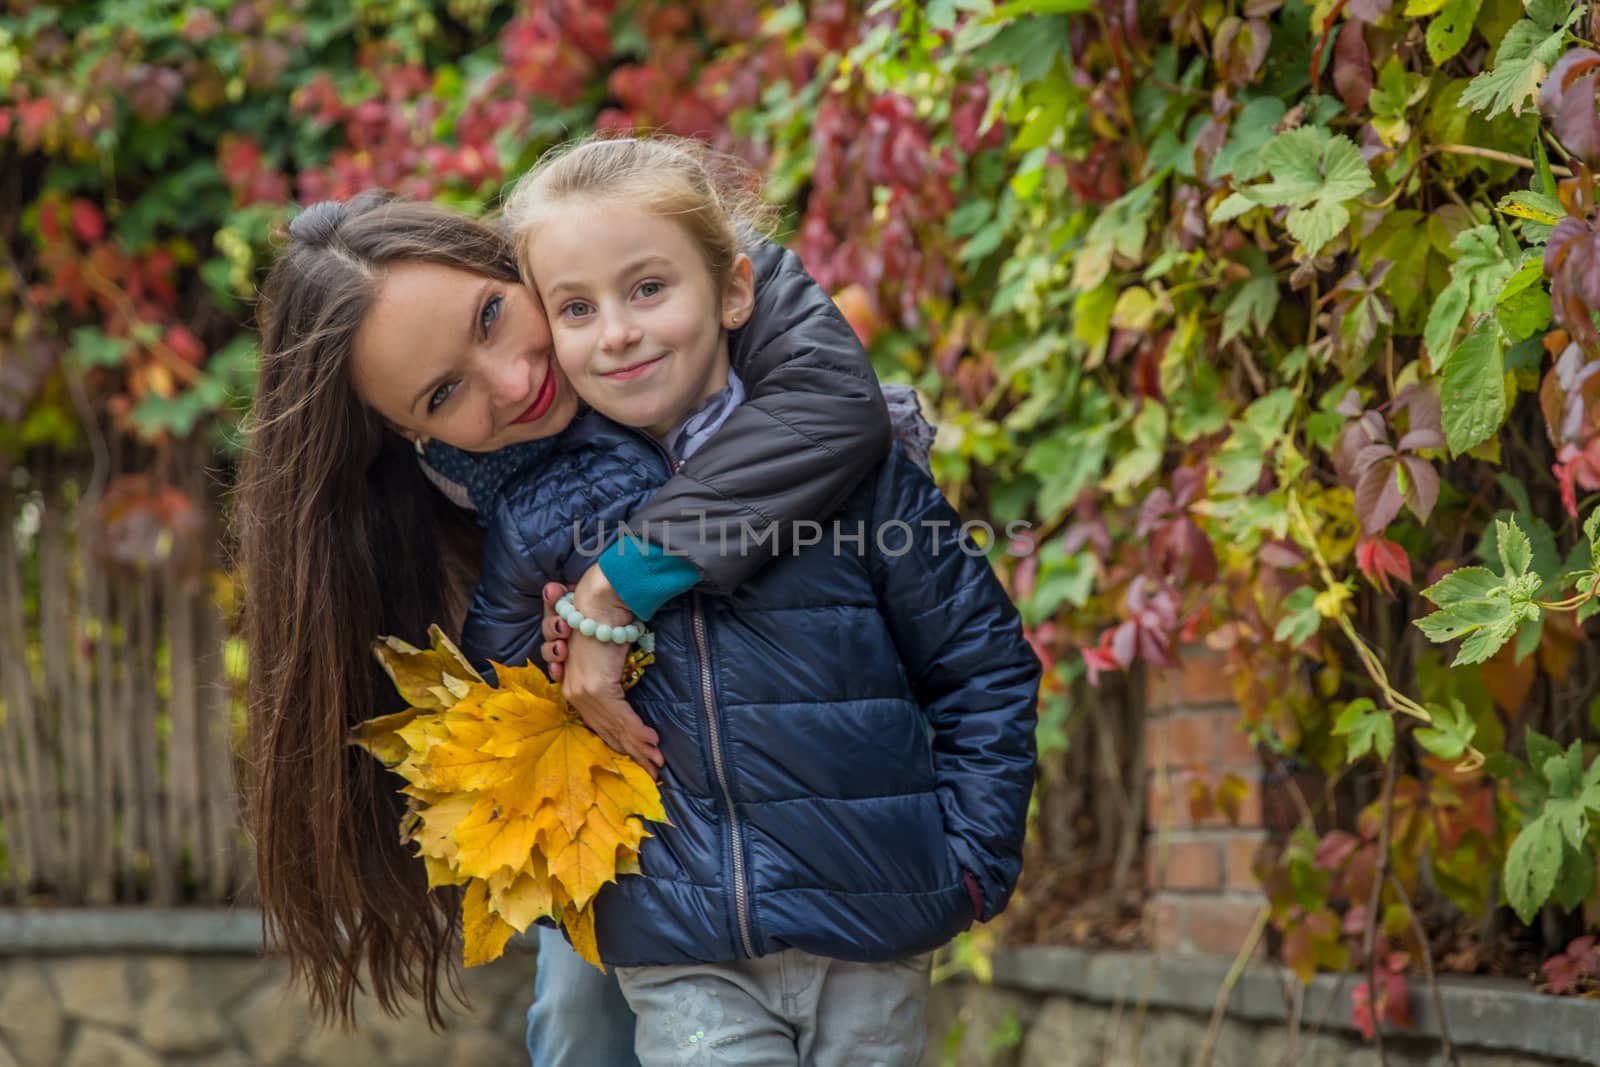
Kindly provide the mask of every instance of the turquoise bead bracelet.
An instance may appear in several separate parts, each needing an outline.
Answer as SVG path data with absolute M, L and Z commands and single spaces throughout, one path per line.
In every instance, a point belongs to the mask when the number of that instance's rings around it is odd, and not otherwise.
M 585 616 L 573 603 L 574 593 L 568 592 L 556 602 L 555 611 L 571 628 L 574 632 L 593 637 L 601 641 L 627 645 L 638 642 L 645 651 L 650 651 L 646 644 L 653 646 L 653 636 L 643 624 L 637 621 L 623 625 L 612 625 L 598 622 Z

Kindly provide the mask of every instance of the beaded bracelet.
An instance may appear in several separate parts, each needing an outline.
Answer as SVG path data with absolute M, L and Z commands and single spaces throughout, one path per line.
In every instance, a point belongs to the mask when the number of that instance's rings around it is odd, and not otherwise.
M 653 651 L 653 634 L 639 621 L 621 625 L 604 624 L 585 616 L 573 604 L 573 592 L 568 592 L 556 602 L 555 611 L 576 633 L 593 637 L 601 641 L 627 645 L 638 642 L 643 651 Z

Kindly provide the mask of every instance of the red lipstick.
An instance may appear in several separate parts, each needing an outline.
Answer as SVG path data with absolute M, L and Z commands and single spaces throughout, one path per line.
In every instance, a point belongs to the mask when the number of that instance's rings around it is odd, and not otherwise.
M 556 372 L 554 367 L 550 366 L 543 382 L 531 405 L 512 422 L 516 424 L 532 422 L 544 416 L 552 406 L 557 391 Z

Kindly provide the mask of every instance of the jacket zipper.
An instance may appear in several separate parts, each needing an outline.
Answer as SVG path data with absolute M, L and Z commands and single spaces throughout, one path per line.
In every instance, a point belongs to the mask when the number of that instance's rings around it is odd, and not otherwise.
M 749 917 L 749 902 L 740 819 L 731 794 L 711 678 L 707 632 L 699 593 L 691 593 L 692 612 L 692 626 L 698 661 L 702 700 L 705 710 L 713 769 L 728 814 L 733 872 L 736 919 L 742 948 L 747 958 L 755 957 Z M 658 441 L 646 434 L 640 432 L 658 451 L 672 472 L 676 473 L 682 467 Z
M 698 592 L 693 594 L 692 616 L 693 628 L 699 661 L 702 695 L 705 708 L 713 767 L 729 816 L 736 916 L 743 950 L 748 957 L 755 957 L 749 922 L 749 905 L 739 816 L 731 797 L 711 679 L 706 629 Z

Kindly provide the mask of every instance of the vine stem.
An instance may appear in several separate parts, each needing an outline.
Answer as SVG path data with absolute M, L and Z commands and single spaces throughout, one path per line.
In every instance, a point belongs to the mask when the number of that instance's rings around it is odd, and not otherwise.
M 1445 143 L 1430 146 L 1424 154 L 1442 153 L 1476 157 L 1512 165 L 1524 169 L 1533 170 L 1537 169 L 1537 163 L 1533 159 L 1497 150 L 1462 144 Z M 1568 167 L 1552 165 L 1550 169 L 1552 174 L 1563 177 L 1572 177 L 1572 172 Z
M 1384 884 L 1390 873 L 1389 850 L 1398 746 L 1391 749 L 1385 768 L 1379 841 L 1378 865 L 1368 903 L 1367 924 L 1363 939 L 1368 986 L 1368 1005 L 1379 1064 L 1388 1067 L 1382 1031 L 1383 1022 L 1378 1016 L 1377 969 L 1375 950 L 1382 890 Z
M 1449 1067 L 1459 1067 L 1459 1062 L 1450 1036 L 1442 997 L 1436 975 L 1431 947 L 1427 937 L 1403 884 L 1394 872 L 1389 871 L 1389 882 L 1409 914 L 1413 931 L 1419 942 L 1425 977 L 1438 1021 L 1443 1056 Z
M 1393 688 L 1386 671 L 1375 655 L 1356 631 L 1342 609 L 1337 616 L 1337 623 L 1356 652 L 1370 678 L 1379 689 L 1387 705 L 1397 712 L 1402 713 L 1431 725 L 1433 720 L 1425 708 Z M 1290 492 L 1287 505 L 1291 516 L 1313 556 L 1325 585 L 1330 590 L 1343 585 L 1335 579 L 1331 568 L 1323 554 L 1301 506 L 1297 494 Z
M 1255 921 L 1249 934 L 1238 952 L 1217 993 L 1207 1031 L 1197 1058 L 1196 1067 L 1209 1067 L 1214 1056 L 1221 1026 L 1231 994 L 1241 977 L 1266 930 L 1270 917 L 1270 905 L 1264 903 L 1258 911 Z

